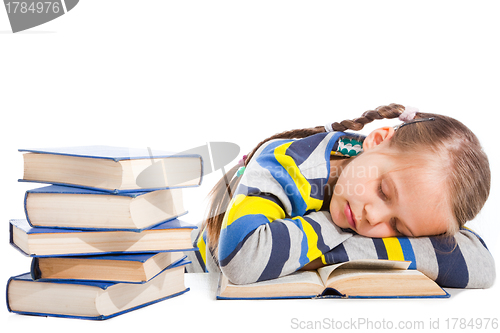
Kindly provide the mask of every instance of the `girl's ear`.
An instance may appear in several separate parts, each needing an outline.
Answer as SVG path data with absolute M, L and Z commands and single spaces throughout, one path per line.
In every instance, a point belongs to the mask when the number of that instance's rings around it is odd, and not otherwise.
M 365 139 L 363 143 L 363 151 L 367 151 L 379 145 L 383 142 L 388 140 L 391 139 L 395 132 L 394 128 L 392 127 L 382 127 L 371 132 Z

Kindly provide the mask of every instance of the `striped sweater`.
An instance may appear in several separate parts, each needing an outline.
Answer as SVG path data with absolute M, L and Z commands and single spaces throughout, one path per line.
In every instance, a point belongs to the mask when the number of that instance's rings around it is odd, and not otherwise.
M 495 278 L 495 270 L 493 258 L 480 237 L 470 230 L 462 229 L 452 239 L 438 236 L 413 238 L 404 237 L 368 238 L 340 228 L 332 222 L 329 212 L 320 210 L 323 204 L 325 186 L 329 178 L 331 154 L 354 156 L 361 151 L 362 142 L 355 140 L 359 137 L 348 133 L 338 132 L 334 133 L 322 133 L 298 140 L 274 140 L 261 147 L 247 166 L 225 214 L 218 246 L 218 257 L 214 258 L 206 245 L 206 229 L 194 240 L 200 251 L 196 253 L 200 268 L 204 271 L 221 270 L 233 283 L 242 284 L 271 279 L 290 274 L 319 257 L 325 265 L 358 259 L 411 260 L 411 269 L 418 269 L 444 287 L 471 288 L 485 288 L 491 286 Z

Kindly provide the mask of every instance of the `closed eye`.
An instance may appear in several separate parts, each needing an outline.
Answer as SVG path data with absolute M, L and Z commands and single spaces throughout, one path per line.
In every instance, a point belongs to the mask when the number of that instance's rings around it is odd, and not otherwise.
M 391 218 L 390 222 L 389 223 L 390 227 L 399 235 L 403 235 L 397 228 L 396 222 L 396 218 Z
M 382 188 L 382 182 L 379 182 L 378 189 L 378 194 L 380 198 L 384 201 L 387 201 L 388 199 L 387 195 L 384 192 Z

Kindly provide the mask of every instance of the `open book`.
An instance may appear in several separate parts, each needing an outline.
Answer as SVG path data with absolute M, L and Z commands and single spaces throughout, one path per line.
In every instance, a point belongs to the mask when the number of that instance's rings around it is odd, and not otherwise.
M 221 276 L 217 293 L 217 299 L 259 299 L 282 298 L 321 298 L 331 297 L 354 298 L 388 298 L 411 297 L 449 297 L 448 293 L 432 280 L 419 271 L 407 269 L 411 262 L 386 260 L 357 260 L 326 266 L 314 271 L 298 271 L 290 275 L 271 280 L 242 285 L 232 284 L 223 274 Z

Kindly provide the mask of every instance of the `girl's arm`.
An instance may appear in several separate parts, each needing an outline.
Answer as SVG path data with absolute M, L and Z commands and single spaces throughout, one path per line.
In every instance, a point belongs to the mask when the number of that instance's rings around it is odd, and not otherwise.
M 480 237 L 468 229 L 462 229 L 452 238 L 442 236 L 411 238 L 404 237 L 380 238 L 368 238 L 357 235 L 353 236 L 331 251 L 322 256 L 321 261 L 325 264 L 330 264 L 358 259 L 387 259 L 412 261 L 410 268 L 417 269 L 444 287 L 467 288 L 488 288 L 494 283 L 496 273 L 493 257 Z
M 325 153 L 336 140 L 337 135 L 332 133 L 312 136 L 298 141 L 285 140 L 273 141 L 262 147 L 248 165 L 227 210 L 221 230 L 218 247 L 218 259 L 221 270 L 233 283 L 248 283 L 275 278 L 292 273 L 331 250 L 353 235 L 343 231 L 332 223 L 328 213 L 319 211 L 323 202 L 322 190 L 328 179 L 329 170 L 326 165 L 329 160 L 329 153 L 325 158 Z

